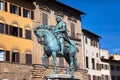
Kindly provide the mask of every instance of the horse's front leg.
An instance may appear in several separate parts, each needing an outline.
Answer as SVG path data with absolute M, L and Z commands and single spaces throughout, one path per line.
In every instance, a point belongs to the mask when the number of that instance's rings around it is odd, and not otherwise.
M 53 50 L 52 55 L 54 63 L 54 74 L 56 74 L 56 52 L 54 51 Z
M 45 59 L 49 57 L 45 54 L 41 57 L 42 61 L 42 65 L 46 68 L 48 68 L 48 66 L 45 62 Z

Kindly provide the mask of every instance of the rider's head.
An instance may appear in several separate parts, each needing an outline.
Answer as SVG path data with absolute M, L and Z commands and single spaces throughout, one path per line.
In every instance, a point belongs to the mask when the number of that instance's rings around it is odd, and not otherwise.
M 56 21 L 59 22 L 62 20 L 61 17 L 62 16 L 56 16 Z

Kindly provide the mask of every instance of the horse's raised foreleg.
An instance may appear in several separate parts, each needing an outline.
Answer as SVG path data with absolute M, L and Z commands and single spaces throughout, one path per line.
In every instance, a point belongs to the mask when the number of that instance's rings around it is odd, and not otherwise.
M 41 57 L 42 61 L 42 65 L 46 68 L 48 68 L 48 66 L 45 61 L 46 60 L 44 59 L 49 57 L 45 54 Z
M 56 52 L 54 51 L 53 50 L 52 55 L 54 63 L 54 74 L 56 74 Z

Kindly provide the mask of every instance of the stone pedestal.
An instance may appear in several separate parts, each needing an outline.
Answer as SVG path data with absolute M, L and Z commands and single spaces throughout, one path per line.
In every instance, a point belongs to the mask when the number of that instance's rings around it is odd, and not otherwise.
M 44 80 L 44 74 L 45 76 L 44 72 L 45 74 L 45 70 L 44 66 L 42 66 L 38 64 L 34 64 L 33 66 L 32 75 L 32 80 Z
M 46 75 L 45 77 L 45 80 L 81 80 L 79 76 L 75 76 L 75 75 L 72 76 L 64 74 L 57 74 L 53 75 L 54 74 L 50 75 Z

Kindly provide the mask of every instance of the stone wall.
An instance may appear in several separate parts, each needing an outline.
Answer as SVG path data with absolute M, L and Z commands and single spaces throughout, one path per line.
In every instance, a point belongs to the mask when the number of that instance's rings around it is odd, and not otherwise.
M 34 64 L 33 66 L 34 70 L 33 68 L 32 73 L 33 75 L 32 80 L 44 80 L 44 76 L 53 74 L 53 67 L 49 67 L 48 69 L 44 68 L 43 66 L 38 64 Z M 73 70 L 73 74 L 76 76 L 78 76 L 82 79 L 80 80 L 88 80 L 87 71 L 85 70 L 80 69 L 80 70 L 77 71 L 77 72 Z M 57 67 L 57 74 L 66 74 L 66 68 L 61 68 Z
M 6 79 L 11 80 L 31 80 L 32 78 L 31 70 L 33 69 L 32 66 L 30 66 L 22 64 L 9 63 L 5 62 L 0 62 L 0 80 Z

